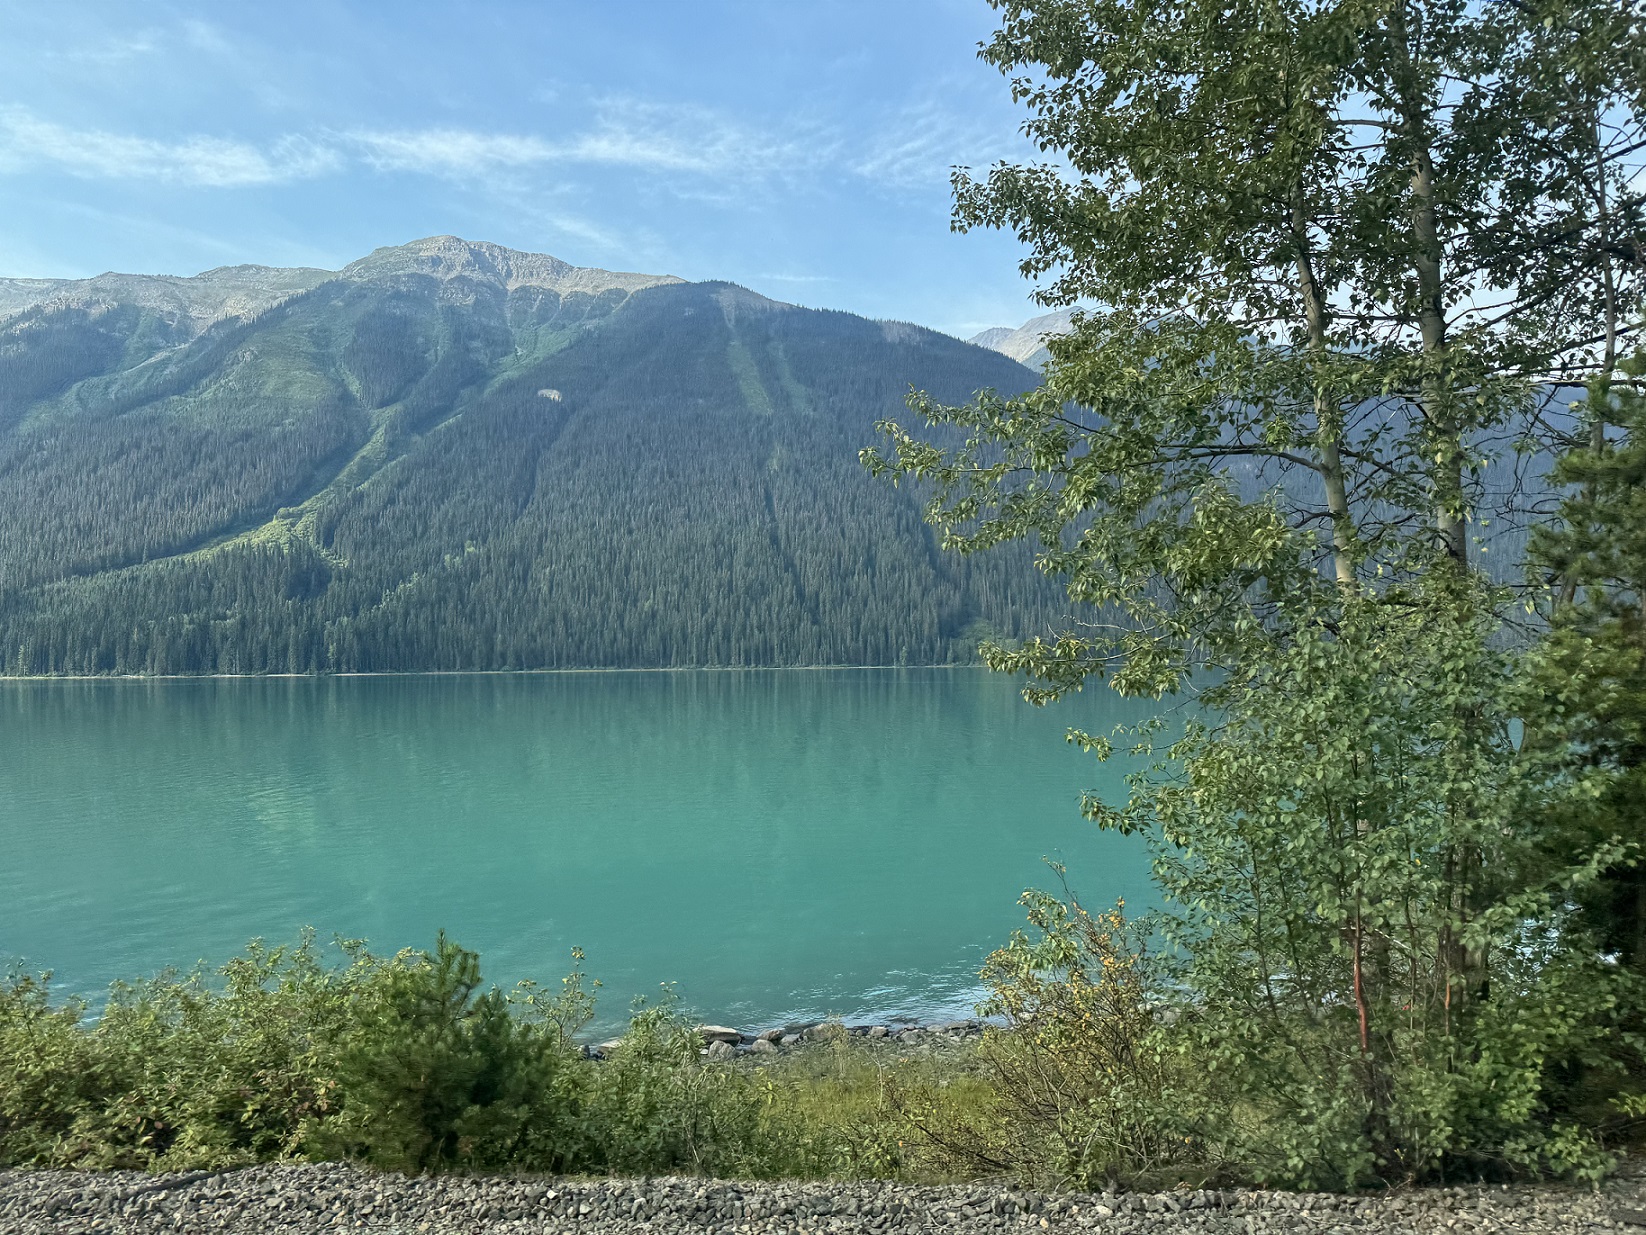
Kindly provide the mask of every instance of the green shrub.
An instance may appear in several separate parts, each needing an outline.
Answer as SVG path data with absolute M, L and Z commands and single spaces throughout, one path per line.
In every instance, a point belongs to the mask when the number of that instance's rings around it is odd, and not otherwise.
M 601 1167 L 616 1173 L 743 1173 L 749 1145 L 758 1136 L 760 1110 L 752 1090 L 727 1069 L 706 1065 L 700 1060 L 701 1036 L 667 1004 L 637 1010 L 622 1044 L 592 1078 L 585 1117 L 592 1152 Z
M 1093 914 L 1073 899 L 1031 889 L 1021 898 L 1034 933 L 1018 932 L 988 959 L 982 974 L 990 994 L 982 1010 L 1007 1022 L 986 1032 L 978 1053 L 981 1099 L 963 1102 L 932 1088 L 900 1087 L 897 1105 L 935 1155 L 954 1174 L 1002 1176 L 1030 1186 L 1167 1186 L 1185 1180 L 1202 1182 L 1220 1171 L 1222 1148 L 1209 1079 L 1173 1054 L 1163 1025 L 1160 989 L 1139 929 L 1125 920 L 1121 907 Z
M 524 982 L 510 992 L 483 988 L 478 957 L 440 936 L 434 951 L 375 957 L 359 942 L 342 941 L 343 964 L 327 966 L 307 934 L 295 947 L 271 949 L 257 942 L 223 968 L 215 985 L 198 973 L 116 985 L 100 1017 L 93 1020 L 80 1000 L 52 1006 L 48 979 L 14 974 L 0 991 L 0 1164 L 157 1169 L 224 1167 L 283 1158 L 352 1159 L 407 1172 L 453 1169 L 639 1173 L 691 1172 L 762 1177 L 888 1174 L 899 1167 L 879 1073 L 844 1049 L 806 1054 L 835 1061 L 832 1075 L 794 1058 L 758 1072 L 705 1060 L 697 1030 L 669 1004 L 637 1009 L 622 1049 L 605 1064 L 585 1060 L 575 1037 L 592 1015 L 593 998 L 575 969 L 553 993 Z
M 0 991 L 0 1164 L 168 1169 L 230 1166 L 285 1157 L 345 1156 L 412 1170 L 457 1164 L 484 1167 L 520 1160 L 551 1167 L 577 1157 L 576 1144 L 556 1120 L 577 1102 L 571 1033 L 588 1009 L 579 973 L 552 999 L 525 985 L 511 999 L 496 991 L 479 993 L 478 958 L 441 938 L 434 953 L 406 952 L 384 960 L 345 940 L 341 967 L 322 964 L 310 934 L 293 947 L 269 948 L 258 942 L 222 969 L 219 989 L 198 973 L 116 984 L 100 1017 L 89 1022 L 83 1001 L 51 1006 L 48 980 L 14 974 Z
M 51 1163 L 75 1160 L 72 1149 L 78 1118 L 101 1105 L 104 1087 L 95 1065 L 94 1041 L 80 1029 L 85 1007 L 74 1000 L 54 1008 L 49 1000 L 49 974 L 38 978 L 14 972 L 0 989 L 0 1166 L 22 1163 Z
M 354 999 L 352 1015 L 340 1036 L 336 1071 L 343 1104 L 337 1117 L 312 1130 L 310 1152 L 361 1158 L 383 1168 L 418 1171 L 454 1166 L 493 1169 L 515 1164 L 560 1170 L 580 1159 L 575 1113 L 582 1095 L 564 1025 L 516 1016 L 507 997 L 497 988 L 482 992 L 478 957 L 440 935 L 434 954 L 407 951 L 378 966 Z
M 229 1166 L 297 1152 L 306 1128 L 335 1110 L 335 1046 L 348 1019 L 353 992 L 368 978 L 373 962 L 360 951 L 342 971 L 322 967 L 307 936 L 296 947 L 271 949 L 257 943 L 223 969 L 224 990 L 212 991 L 198 974 L 182 977 L 167 973 L 141 983 L 117 983 L 101 1016 L 89 1026 L 81 1000 L 50 1008 L 47 980 L 14 975 L 0 996 L 0 1110 L 0 1162 L 103 1167 Z
M 838 1023 L 822 1029 L 823 1045 L 781 1057 L 755 1074 L 768 1117 L 766 1144 L 772 1146 L 769 1173 L 818 1178 L 887 1178 L 915 1182 L 938 1182 L 973 1177 L 977 1164 L 959 1159 L 931 1135 L 932 1130 L 953 1128 L 993 1106 L 993 1091 L 978 1069 L 978 1051 L 969 1044 L 945 1050 L 941 1055 L 901 1057 L 853 1038 Z
M 987 1176 L 1037 1186 L 1164 1186 L 1214 1180 L 1344 1184 L 1366 1170 L 1366 1110 L 1337 1012 L 1317 1019 L 1279 1000 L 1266 1021 L 1211 1003 L 1206 990 L 1182 983 L 1182 957 L 1153 953 L 1118 910 L 1090 914 L 1075 901 L 1033 891 L 1023 897 L 1033 931 L 1018 933 L 987 961 L 988 1010 L 1010 1020 L 973 1043 L 913 1057 L 834 1032 L 806 1050 L 726 1062 L 704 1058 L 700 1034 L 670 1003 L 638 1008 L 620 1048 L 605 1063 L 585 1059 L 575 1040 L 594 1003 L 576 970 L 553 992 L 524 983 L 507 993 L 482 987 L 478 958 L 441 936 L 434 950 L 382 958 L 344 941 L 342 965 L 324 965 L 309 936 L 290 948 L 251 947 L 209 984 L 200 973 L 117 985 L 98 1019 L 78 1000 L 53 1006 L 48 979 L 14 974 L 0 989 L 0 1165 L 189 1169 L 293 1158 L 354 1159 L 388 1169 L 895 1179 L 922 1183 Z M 1591 1131 L 1562 1096 L 1563 1067 L 1587 1078 L 1611 1044 L 1605 1021 L 1618 989 L 1555 934 L 1528 934 L 1494 962 L 1492 997 L 1475 999 L 1462 1033 L 1405 1035 L 1389 1077 L 1390 1134 L 1412 1157 L 1450 1172 L 1587 1172 L 1604 1164 Z

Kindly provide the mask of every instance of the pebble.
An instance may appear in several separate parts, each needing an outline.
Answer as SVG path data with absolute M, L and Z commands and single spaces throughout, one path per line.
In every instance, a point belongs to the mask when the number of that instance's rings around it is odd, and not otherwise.
M 140 1235 L 183 1232 L 240 1234 L 366 1231 L 392 1235 L 633 1235 L 679 1231 L 688 1235 L 903 1235 L 1102 1231 L 1108 1235 L 1440 1235 L 1450 1232 L 1569 1235 L 1601 1229 L 1646 1235 L 1646 1173 L 1628 1168 L 1597 1188 L 1501 1185 L 1402 1190 L 1372 1195 L 1301 1194 L 1240 1190 L 1132 1194 L 1040 1193 L 991 1185 L 916 1186 L 885 1183 L 763 1183 L 687 1178 L 573 1180 L 541 1177 L 399 1176 L 342 1164 L 275 1164 L 230 1171 L 151 1175 L 134 1172 L 0 1171 L 0 1235 Z

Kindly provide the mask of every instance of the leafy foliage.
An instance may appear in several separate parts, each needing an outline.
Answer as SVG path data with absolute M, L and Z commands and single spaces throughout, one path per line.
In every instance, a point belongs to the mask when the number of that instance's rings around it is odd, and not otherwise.
M 1232 1086 L 1235 1105 L 1255 1115 L 1231 1148 L 1259 1178 L 1334 1187 L 1464 1170 L 1592 1168 L 1599 1159 L 1548 1086 L 1553 1069 L 1599 1060 L 1629 989 L 1572 931 L 1566 899 L 1607 861 L 1607 851 L 1547 853 L 1539 822 L 1556 787 L 1537 765 L 1515 759 L 1510 734 L 1511 680 L 1477 603 L 1434 600 L 1405 610 L 1383 605 L 1354 606 L 1334 633 L 1318 632 L 1244 666 L 1213 692 L 1219 718 L 1189 725 L 1164 778 L 1140 778 L 1119 820 L 1158 827 L 1157 877 L 1172 907 L 1162 926 L 1175 948 L 1167 979 L 1193 995 L 1182 1048 Z
M 990 993 L 983 1010 L 1004 1019 L 1007 1027 L 988 1030 L 979 1062 L 992 1099 L 979 1110 L 968 1111 L 909 1096 L 902 1101 L 909 1118 L 943 1158 L 970 1172 L 1005 1175 L 1045 1187 L 1167 1186 L 1191 1177 L 1203 1181 L 1217 1172 L 1217 1141 L 1205 1077 L 1173 1056 L 1161 1034 L 1158 974 L 1137 926 L 1125 920 L 1122 906 L 1093 914 L 1076 900 L 1031 889 L 1022 898 L 1033 934 L 1021 930 L 988 958 L 982 976 Z
M 1137 0 L 997 0 L 1003 21 L 981 56 L 1010 75 L 1031 136 L 1060 163 L 957 172 L 955 224 L 1015 230 L 1047 304 L 1096 303 L 1052 349 L 1047 385 L 1016 398 L 985 395 L 960 408 L 920 395 L 909 406 L 936 431 L 925 438 L 887 420 L 888 447 L 862 452 L 871 473 L 933 484 L 926 516 L 961 553 L 1026 541 L 1080 609 L 1057 636 L 985 649 L 992 667 L 1029 675 L 1028 697 L 1044 703 L 1099 676 L 1124 693 L 1158 696 L 1193 685 L 1205 710 L 1125 803 L 1088 802 L 1099 825 L 1152 836 L 1166 908 L 1151 991 L 1176 1017 L 1149 1040 L 1216 1079 L 1201 1095 L 1223 1124 L 1217 1157 L 1245 1178 L 1346 1187 L 1457 1171 L 1600 1169 L 1569 1077 L 1610 1078 L 1634 1067 L 1636 986 L 1601 954 L 1575 905 L 1633 869 L 1634 833 L 1611 825 L 1549 826 L 1639 757 L 1620 746 L 1634 653 L 1592 637 L 1637 602 L 1631 460 L 1601 433 L 1558 474 L 1587 480 L 1588 503 L 1542 551 L 1573 586 L 1605 592 L 1612 619 L 1560 615 L 1545 660 L 1577 670 L 1569 730 L 1537 722 L 1509 644 L 1509 593 L 1481 569 L 1486 518 L 1534 516 L 1527 493 L 1487 485 L 1529 457 L 1533 474 L 1572 444 L 1569 420 L 1546 414 L 1557 378 L 1617 386 L 1620 344 L 1642 302 L 1640 152 L 1646 145 L 1646 28 L 1639 6 L 1295 3 L 1155 5 Z M 1076 1091 L 1062 1114 L 1116 1146 L 1105 1171 L 1153 1168 L 1158 1128 L 1145 1101 L 1131 1124 Z M 1100 991 L 1051 946 L 1064 934 L 1047 919 L 1053 989 Z M 1105 756 L 1113 738 L 1075 733 L 1070 738 Z M 1517 721 L 1550 735 L 1517 748 Z
M 311 1121 L 324 1120 L 337 1110 L 336 1043 L 349 1017 L 350 1004 L 381 965 L 358 951 L 342 971 L 324 969 L 309 938 L 293 948 L 268 949 L 257 943 L 223 970 L 224 991 L 216 994 L 196 975 L 183 979 L 167 974 L 142 983 L 118 985 L 92 1027 L 85 1027 L 86 1006 L 75 1002 L 52 1008 L 47 981 L 14 974 L 0 999 L 0 1161 L 93 1167 L 231 1165 L 296 1152 Z
M 915 1142 L 916 1132 L 899 1116 L 887 1067 L 850 1048 L 844 1039 L 752 1070 L 703 1059 L 701 1036 L 668 1000 L 637 1010 L 621 1045 L 605 1063 L 589 1059 L 575 1037 L 593 1012 L 593 993 L 575 968 L 553 991 L 525 982 L 509 992 L 483 988 L 477 957 L 442 937 L 432 952 L 407 951 L 385 959 L 343 940 L 341 964 L 327 967 L 308 937 L 289 949 L 252 945 L 210 981 L 200 974 L 119 985 L 95 1021 L 79 1001 L 53 1005 L 47 980 L 16 973 L 0 989 L 0 1165 L 193 1169 L 297 1157 L 358 1160 L 398 1171 L 517 1170 L 626 1174 L 697 1173 L 752 1177 L 946 1177 L 950 1169 Z M 901 1068 L 902 1088 L 982 1100 L 975 1085 L 937 1063 Z
M 1554 845 L 1619 845 L 1619 858 L 1581 898 L 1587 919 L 1605 947 L 1638 972 L 1646 973 L 1646 769 L 1646 547 L 1646 400 L 1635 386 L 1594 383 L 1580 405 L 1594 429 L 1589 442 L 1563 456 L 1554 478 L 1569 487 L 1556 524 L 1538 529 L 1532 545 L 1534 566 L 1551 585 L 1550 633 L 1540 642 L 1530 668 L 1526 706 L 1531 744 L 1567 765 L 1574 784 L 1555 815 Z M 1638 358 L 1623 365 L 1626 376 L 1636 381 L 1646 374 L 1646 362 Z
M 1126 692 L 1158 694 L 1179 684 L 1193 662 L 1237 659 L 1253 632 L 1327 619 L 1338 588 L 1367 593 L 1415 578 L 1440 562 L 1478 568 L 1484 520 L 1529 517 L 1507 442 L 1540 440 L 1545 376 L 1610 372 L 1595 335 L 1615 337 L 1645 287 L 1625 236 L 1639 231 L 1643 31 L 1636 9 L 1403 3 L 1374 12 L 1349 3 L 1161 6 L 1127 0 L 1001 0 L 1002 24 L 981 55 L 1011 77 L 1031 136 L 1063 162 L 956 173 L 956 227 L 1009 227 L 1027 244 L 1026 275 L 1057 274 L 1039 294 L 1049 303 L 1096 302 L 1070 335 L 1053 340 L 1047 385 L 1018 398 L 981 398 L 959 408 L 934 393 L 911 401 L 912 411 L 943 431 L 926 441 L 888 420 L 889 447 L 863 452 L 873 473 L 936 482 L 927 516 L 962 553 L 1027 540 L 1091 618 L 992 657 L 997 667 L 1028 672 L 1054 692 L 1106 673 Z

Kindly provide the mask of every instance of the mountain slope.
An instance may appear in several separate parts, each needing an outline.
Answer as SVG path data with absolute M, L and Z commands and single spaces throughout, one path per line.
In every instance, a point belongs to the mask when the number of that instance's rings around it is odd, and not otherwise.
M 983 387 L 1025 390 L 1036 376 L 1006 358 L 926 330 L 780 304 L 731 285 L 580 269 L 547 257 L 441 237 L 376 252 L 336 274 L 240 267 L 187 280 L 118 276 L 0 292 L 30 300 L 0 322 L 0 668 L 13 673 L 340 671 L 743 664 L 940 662 L 967 656 L 979 628 L 1043 629 L 1058 596 L 1017 551 L 960 563 L 937 551 L 912 494 L 869 481 L 855 461 L 877 418 L 897 412 L 911 384 L 954 402 Z
M 993 327 L 980 332 L 967 340 L 972 344 L 999 352 L 1036 371 L 1041 370 L 1051 355 L 1045 345 L 1046 338 L 1071 332 L 1073 309 L 1061 309 L 1048 314 L 1035 317 L 1017 328 Z

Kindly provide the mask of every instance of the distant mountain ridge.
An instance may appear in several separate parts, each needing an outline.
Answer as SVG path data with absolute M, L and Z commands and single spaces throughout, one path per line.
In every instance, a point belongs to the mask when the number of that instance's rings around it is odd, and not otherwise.
M 577 267 L 548 255 L 521 252 L 486 242 L 469 242 L 453 236 L 435 236 L 400 246 L 383 247 L 337 271 L 306 267 L 288 268 L 248 265 L 213 268 L 194 276 L 146 275 L 111 272 L 79 280 L 0 278 L 0 317 L 43 305 L 80 306 L 130 304 L 187 318 L 201 327 L 225 317 L 250 317 L 331 279 L 364 280 L 402 274 L 423 274 L 445 281 L 455 279 L 484 280 L 506 289 L 537 287 L 563 294 L 578 292 L 597 294 L 610 290 L 634 291 L 646 287 L 684 281 L 674 276 L 641 274 Z
M 1478 449 L 1487 457 L 1472 479 L 1471 499 L 1478 504 L 1470 525 L 1480 547 L 1479 565 L 1498 583 L 1522 582 L 1525 576 L 1525 555 L 1530 526 L 1547 516 L 1539 512 L 1552 508 L 1554 490 L 1547 475 L 1548 461 L 1538 456 L 1522 456 L 1503 439 L 1478 442 Z M 1030 319 L 1020 327 L 993 327 L 974 334 L 967 342 L 996 351 L 1040 372 L 1051 358 L 1045 340 L 1072 332 L 1076 308 L 1065 308 Z M 1287 500 L 1302 506 L 1319 505 L 1318 478 L 1306 473 L 1276 468 L 1255 458 L 1234 457 L 1227 463 L 1227 475 L 1248 501 L 1271 489 L 1278 489 Z M 1558 418 L 1569 399 L 1552 396 L 1547 414 Z
M 248 317 L 336 276 L 335 272 L 309 268 L 280 268 L 244 265 L 216 268 L 191 277 L 108 273 L 85 279 L 0 279 L 0 315 L 8 316 L 36 307 L 91 307 L 101 305 L 130 304 L 192 320 L 201 328 L 225 316 Z
M 1044 630 L 1059 596 L 1016 549 L 963 562 L 939 552 L 912 494 L 870 481 L 855 460 L 878 418 L 898 412 L 911 385 L 958 403 L 985 386 L 1015 394 L 1038 378 L 1006 357 L 915 326 L 786 305 L 733 285 L 578 267 L 552 257 L 442 235 L 376 251 L 338 271 L 230 266 L 189 278 L 111 274 L 84 280 L 0 280 L 0 671 L 15 673 L 164 673 L 942 662 L 967 658 L 980 630 Z
M 1032 369 L 1040 370 L 1051 357 L 1044 341 L 1049 337 L 1068 333 L 1072 328 L 1072 319 L 1076 309 L 1066 308 L 1033 318 L 1019 327 L 992 327 L 978 333 L 968 340 L 971 344 L 1000 352 Z

